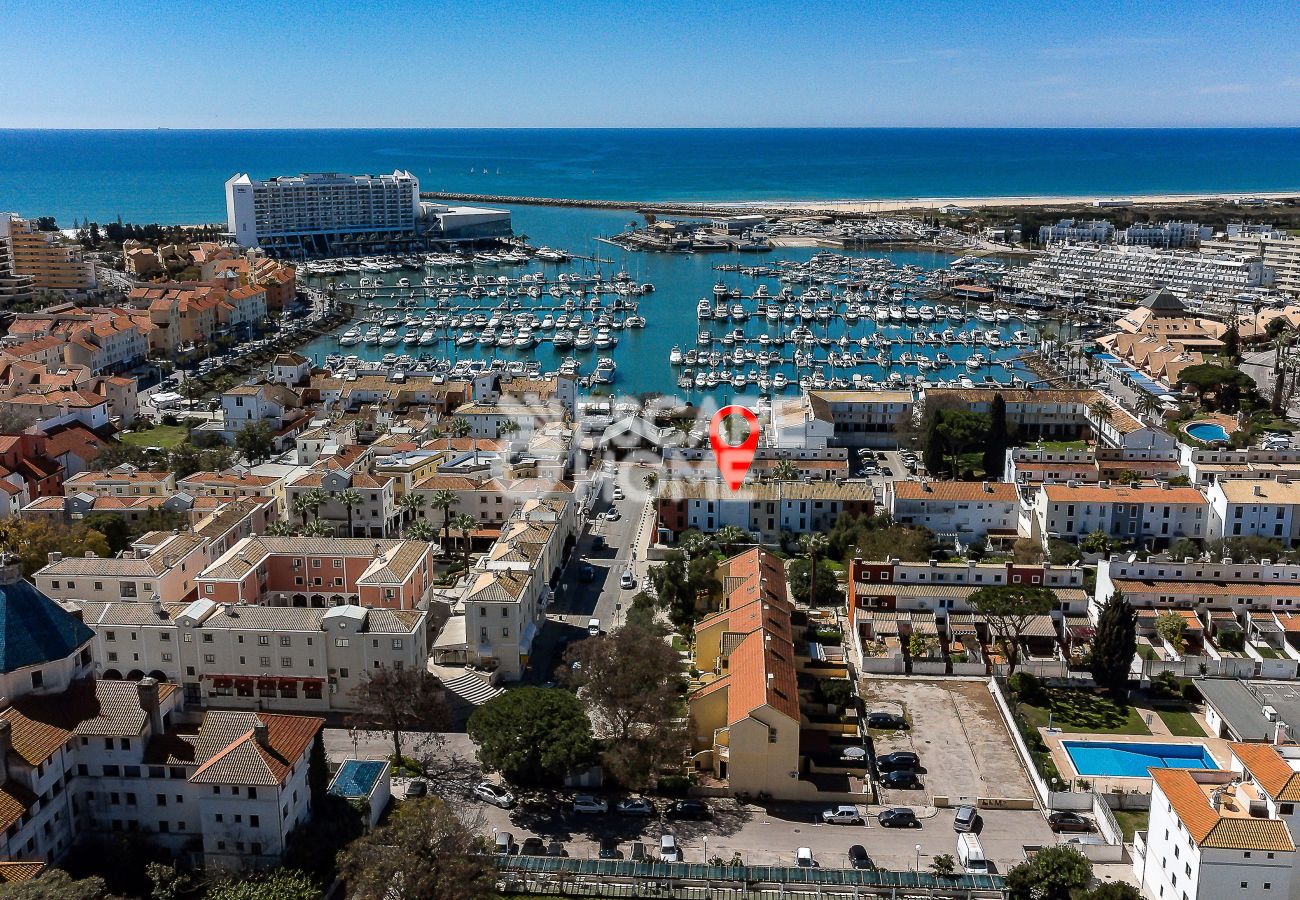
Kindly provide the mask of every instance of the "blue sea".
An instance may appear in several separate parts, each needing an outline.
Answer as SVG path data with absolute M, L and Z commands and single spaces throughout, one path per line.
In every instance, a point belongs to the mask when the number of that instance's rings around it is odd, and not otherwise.
M 224 221 L 223 181 L 241 170 L 260 178 L 309 171 L 378 172 L 407 168 L 419 177 L 424 189 L 525 196 L 641 201 L 672 200 L 753 201 L 784 199 L 844 199 L 1272 191 L 1300 189 L 1300 129 L 932 129 L 344 130 L 210 131 L 160 129 L 144 131 L 0 130 L 0 209 L 27 216 L 54 215 L 64 228 L 79 220 L 179 223 Z M 532 241 L 612 260 L 601 267 L 608 276 L 621 267 L 658 288 L 641 307 L 650 324 L 642 333 L 627 332 L 612 355 L 619 364 L 617 391 L 676 391 L 667 357 L 672 345 L 691 346 L 696 330 L 695 303 L 712 289 L 718 263 L 808 259 L 816 250 L 799 247 L 743 256 L 631 254 L 593 240 L 622 230 L 632 212 L 520 206 L 512 208 L 514 228 Z M 897 261 L 935 269 L 950 260 L 939 253 L 889 253 Z M 534 353 L 548 367 L 559 361 L 545 345 Z M 319 358 L 338 348 L 320 341 L 309 350 Z M 727 282 L 749 290 L 755 284 L 730 275 Z M 364 345 L 348 351 L 369 355 Z

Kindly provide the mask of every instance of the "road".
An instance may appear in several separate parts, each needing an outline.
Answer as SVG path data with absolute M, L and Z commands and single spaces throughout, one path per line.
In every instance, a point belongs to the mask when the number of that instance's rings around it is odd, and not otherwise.
M 613 479 L 606 479 L 599 498 L 592 506 L 595 517 L 586 531 L 582 533 L 566 568 L 545 626 L 534 642 L 527 679 L 544 684 L 551 679 L 560 654 L 556 652 L 563 644 L 585 637 L 590 618 L 599 619 L 602 630 L 609 630 L 617 626 L 637 589 L 623 589 L 620 584 L 621 573 L 631 564 L 639 587 L 645 572 L 645 533 L 641 525 L 649 499 L 641 492 L 631 493 L 623 500 L 613 501 Z M 589 563 L 594 576 L 590 582 L 583 582 L 579 569 Z M 603 517 L 610 507 L 619 509 L 619 519 L 611 521 Z M 605 541 L 605 548 L 598 551 L 593 548 L 597 535 Z

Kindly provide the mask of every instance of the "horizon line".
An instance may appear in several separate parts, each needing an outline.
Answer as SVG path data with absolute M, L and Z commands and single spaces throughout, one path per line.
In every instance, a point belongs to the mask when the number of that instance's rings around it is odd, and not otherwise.
M 1300 131 L 1300 123 L 1285 125 L 971 125 L 657 125 L 633 126 L 574 125 L 564 126 L 456 125 L 434 126 L 306 126 L 276 127 L 255 126 L 245 127 L 157 126 L 0 126 L 0 133 L 39 132 L 139 132 L 164 131 L 199 132 L 380 131 L 866 131 L 881 130 L 982 131 L 1232 131 L 1247 130 Z

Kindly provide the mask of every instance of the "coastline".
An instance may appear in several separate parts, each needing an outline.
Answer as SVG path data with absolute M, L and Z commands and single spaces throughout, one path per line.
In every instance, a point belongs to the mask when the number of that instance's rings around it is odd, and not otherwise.
M 430 200 L 483 202 L 501 204 L 620 210 L 689 215 L 733 215 L 742 212 L 771 215 L 807 214 L 865 216 L 881 213 L 936 209 L 950 205 L 973 209 L 986 208 L 1043 207 L 1091 205 L 1095 202 L 1123 203 L 1122 209 L 1134 206 L 1171 206 L 1192 203 L 1225 203 L 1255 200 L 1300 200 L 1300 189 L 1288 191 L 1241 192 L 1208 192 L 1133 194 L 1117 196 L 1085 195 L 1047 195 L 967 197 L 927 197 L 880 199 L 733 201 L 640 201 L 537 197 L 455 192 L 421 192 L 421 198 Z M 1097 206 L 1099 210 L 1118 207 Z

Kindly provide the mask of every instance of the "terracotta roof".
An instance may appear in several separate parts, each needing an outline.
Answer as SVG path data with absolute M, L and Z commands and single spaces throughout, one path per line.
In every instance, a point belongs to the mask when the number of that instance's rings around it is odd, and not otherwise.
M 1207 501 L 1198 489 L 1191 487 L 1125 486 L 1111 484 L 1106 487 L 1090 484 L 1071 487 L 1067 484 L 1045 484 L 1042 489 L 1048 502 L 1134 503 L 1156 505 L 1163 504 L 1202 504 Z
M 893 481 L 894 497 L 904 500 L 934 500 L 989 501 L 1007 503 L 1015 503 L 1019 499 L 1015 484 L 1000 482 L 947 481 Z
M 295 763 L 302 758 L 324 724 L 322 718 L 248 712 L 210 711 L 192 742 L 199 765 L 189 780 L 194 783 L 259 785 L 274 786 L 282 784 Z M 266 746 L 259 744 L 255 736 L 255 727 L 259 722 L 267 726 Z
M 0 883 L 10 884 L 28 881 L 41 873 L 45 868 L 45 863 L 37 861 L 5 861 L 0 863 Z M 7 828 L 11 821 L 3 825 Z
M 1271 744 L 1255 744 L 1235 743 L 1230 745 L 1232 751 L 1258 783 L 1276 802 L 1300 802 L 1300 774 L 1289 765 Z
M 1159 786 L 1194 841 L 1202 848 L 1278 851 L 1289 852 L 1295 849 L 1285 823 L 1279 819 L 1254 818 L 1245 813 L 1230 792 L 1225 792 L 1219 812 L 1211 807 L 1208 794 L 1217 785 L 1204 785 L 1197 782 L 1187 769 L 1148 769 L 1154 782 Z
M 44 695 L 27 695 L 16 700 L 11 707 L 0 712 L 0 716 L 10 722 L 14 751 L 33 767 L 43 762 L 73 735 L 131 737 L 139 735 L 144 729 L 148 717 L 140 706 L 136 682 L 80 680 L 61 693 Z M 175 684 L 163 683 L 159 685 L 161 702 L 178 689 Z

